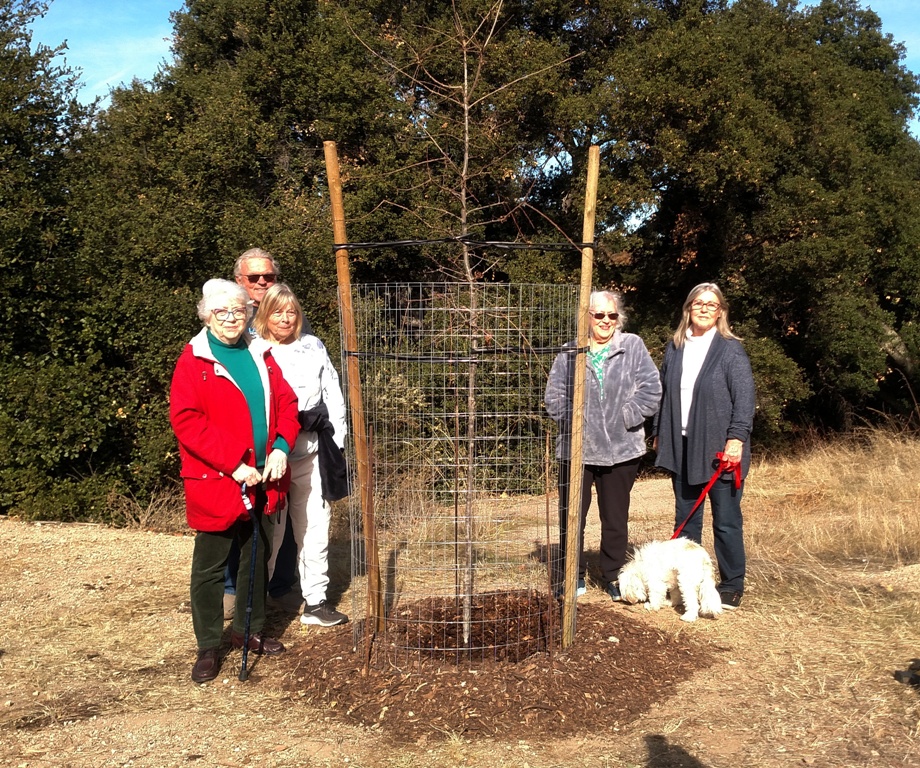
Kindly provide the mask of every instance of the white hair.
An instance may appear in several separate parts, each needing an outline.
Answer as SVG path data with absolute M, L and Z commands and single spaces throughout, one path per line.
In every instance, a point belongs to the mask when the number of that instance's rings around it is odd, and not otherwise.
M 622 331 L 625 327 L 628 319 L 626 310 L 623 304 L 622 295 L 617 292 L 606 290 L 597 290 L 590 293 L 589 305 L 589 309 L 593 309 L 597 299 L 602 298 L 613 303 L 619 316 L 617 322 L 617 327 Z
M 242 274 L 243 264 L 250 259 L 266 259 L 272 264 L 272 270 L 276 275 L 280 275 L 280 267 L 272 255 L 267 251 L 261 248 L 255 247 L 247 250 L 238 257 L 234 266 L 234 276 L 238 277 Z
M 247 293 L 243 287 L 234 282 L 225 279 L 215 278 L 207 281 L 202 288 L 202 297 L 197 306 L 198 316 L 202 323 L 206 324 L 213 309 L 225 307 L 231 301 L 238 302 L 247 308 L 247 322 L 252 311 Z

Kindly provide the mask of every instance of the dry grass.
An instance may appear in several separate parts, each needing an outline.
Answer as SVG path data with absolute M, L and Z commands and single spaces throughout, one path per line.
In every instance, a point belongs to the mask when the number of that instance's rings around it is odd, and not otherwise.
M 140 503 L 135 497 L 112 491 L 106 500 L 106 511 L 107 519 L 112 520 L 116 526 L 130 529 L 151 530 L 170 533 L 181 533 L 187 531 L 187 524 L 184 509 L 184 494 L 180 486 L 176 485 L 154 493 L 150 501 L 144 504 Z
M 878 684 L 920 654 L 917 627 L 920 622 L 920 466 L 920 440 L 884 432 L 867 432 L 812 449 L 807 456 L 761 464 L 749 476 L 745 494 L 745 526 L 749 565 L 749 581 L 755 584 L 757 599 L 769 621 L 761 634 L 770 654 L 782 659 L 782 673 L 767 686 L 768 697 L 784 700 L 783 708 L 806 724 L 815 721 L 819 707 L 832 725 L 828 730 L 804 729 L 798 736 L 819 755 L 849 743 L 851 765 L 863 765 L 873 750 L 852 747 L 854 736 L 884 733 L 892 722 L 904 722 L 904 755 L 916 757 L 920 711 L 914 695 L 892 697 L 889 686 Z
M 192 538 L 151 533 L 161 519 L 173 520 L 180 511 L 126 509 L 130 530 L 0 520 L 0 544 L 7 556 L 0 563 L 0 667 L 6 686 L 0 709 L 0 761 L 8 765 L 139 766 L 298 765 L 409 768 L 450 765 L 555 768 L 574 766 L 614 768 L 783 768 L 789 764 L 828 768 L 920 766 L 920 701 L 917 690 L 894 682 L 892 674 L 920 653 L 920 442 L 896 435 L 868 432 L 853 439 L 815 447 L 805 457 L 757 464 L 747 481 L 744 504 L 749 568 L 743 607 L 715 621 L 681 622 L 677 614 L 615 606 L 596 588 L 580 599 L 652 624 L 668 636 L 706 645 L 717 658 L 714 667 L 679 685 L 651 711 L 615 733 L 600 716 L 595 735 L 572 740 L 481 741 L 453 733 L 411 747 L 392 747 L 382 731 L 345 725 L 330 712 L 289 697 L 285 692 L 287 660 L 260 660 L 253 681 L 239 685 L 231 663 L 218 683 L 198 688 L 188 681 L 194 643 L 186 595 Z M 636 543 L 668 533 L 674 512 L 668 481 L 650 480 L 636 484 L 629 538 Z M 333 524 L 333 579 L 345 598 L 350 587 L 346 557 L 337 554 L 349 548 L 346 504 L 337 504 Z M 286 644 L 301 649 L 323 631 L 294 622 L 278 627 Z M 544 516 L 544 499 L 533 499 L 530 529 L 519 534 L 537 536 Z M 586 539 L 589 549 L 596 548 L 598 533 L 593 511 Z M 711 546 L 706 518 L 704 544 Z
M 894 567 L 920 561 L 920 440 L 885 432 L 874 431 L 817 447 L 804 458 L 762 464 L 753 471 L 746 487 L 746 505 L 757 510 L 745 520 L 749 548 L 753 554 L 779 561 L 813 561 L 820 565 L 858 565 L 865 568 Z
M 866 632 L 862 647 L 902 641 L 920 655 L 916 627 L 920 618 L 920 564 L 920 517 L 920 441 L 901 435 L 875 431 L 816 447 L 805 457 L 762 464 L 752 471 L 745 490 L 745 526 L 750 574 L 762 588 L 758 597 L 776 610 L 789 601 L 847 633 L 855 625 Z

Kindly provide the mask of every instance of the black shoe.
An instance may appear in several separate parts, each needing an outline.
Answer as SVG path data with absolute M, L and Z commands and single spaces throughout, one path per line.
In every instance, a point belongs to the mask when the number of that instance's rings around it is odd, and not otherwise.
M 197 683 L 202 683 L 215 679 L 219 673 L 220 663 L 219 648 L 211 648 L 207 649 L 199 650 L 196 662 L 193 667 L 191 675 L 193 681 Z
M 740 606 L 742 598 L 742 593 L 738 592 L 729 592 L 720 592 L 722 608 L 726 610 L 735 610 Z
M 306 605 L 300 620 L 302 624 L 312 624 L 327 627 L 334 626 L 348 621 L 348 616 L 334 609 L 324 600 L 315 605 Z
M 618 582 L 616 581 L 610 581 L 607 586 L 607 590 L 606 590 L 608 594 L 614 602 L 619 602 L 623 599 L 619 589 Z

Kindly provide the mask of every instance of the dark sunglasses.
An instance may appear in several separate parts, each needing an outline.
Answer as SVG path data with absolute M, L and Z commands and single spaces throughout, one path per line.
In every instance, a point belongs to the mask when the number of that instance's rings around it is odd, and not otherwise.
M 264 278 L 265 282 L 271 283 L 275 282 L 276 278 L 277 277 L 275 273 L 266 273 L 264 274 L 250 274 L 245 276 L 249 283 L 256 284 L 260 279 Z
M 606 317 L 612 320 L 617 320 L 619 316 L 619 312 L 591 312 L 590 314 L 594 319 L 599 321 L 604 319 Z

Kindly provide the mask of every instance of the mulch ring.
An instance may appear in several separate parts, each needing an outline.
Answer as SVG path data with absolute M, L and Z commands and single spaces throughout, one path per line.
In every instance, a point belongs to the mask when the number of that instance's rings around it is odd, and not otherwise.
M 418 653 L 401 668 L 374 661 L 365 675 L 363 640 L 356 649 L 351 625 L 312 631 L 288 649 L 290 669 L 283 684 L 293 697 L 323 710 L 326 716 L 378 730 L 397 743 L 419 743 L 453 734 L 468 738 L 545 739 L 562 737 L 625 725 L 668 696 L 676 684 L 716 661 L 711 647 L 696 644 L 684 632 L 672 638 L 619 607 L 593 605 L 584 601 L 578 605 L 576 640 L 567 651 L 537 652 L 519 661 L 455 662 Z

